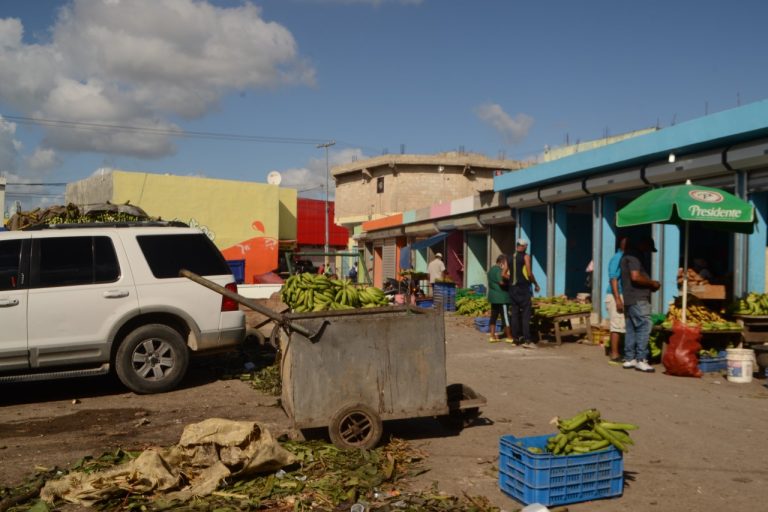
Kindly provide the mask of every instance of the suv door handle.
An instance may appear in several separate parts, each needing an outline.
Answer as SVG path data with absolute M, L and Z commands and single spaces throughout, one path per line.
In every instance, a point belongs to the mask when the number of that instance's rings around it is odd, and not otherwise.
M 0 299 L 0 307 L 11 307 L 16 306 L 20 303 L 18 299 Z
M 111 290 L 103 292 L 103 296 L 106 298 L 121 298 L 129 296 L 129 292 L 125 290 Z

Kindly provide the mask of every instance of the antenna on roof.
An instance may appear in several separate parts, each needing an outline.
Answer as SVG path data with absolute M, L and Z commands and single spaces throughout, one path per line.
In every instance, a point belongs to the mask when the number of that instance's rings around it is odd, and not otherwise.
M 405 144 L 400 143 L 400 154 L 405 154 Z
M 740 92 L 737 91 L 736 96 L 736 100 L 737 106 L 739 106 L 741 105 Z
M 672 119 L 671 126 L 674 126 L 676 123 L 676 113 L 674 113 Z

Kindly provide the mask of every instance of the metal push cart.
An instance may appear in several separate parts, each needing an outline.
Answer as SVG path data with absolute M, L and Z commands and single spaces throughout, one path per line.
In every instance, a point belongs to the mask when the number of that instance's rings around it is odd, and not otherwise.
M 382 437 L 382 421 L 411 418 L 447 416 L 462 422 L 477 416 L 486 399 L 464 384 L 447 385 L 443 311 L 413 307 L 409 305 L 309 313 L 279 314 L 187 271 L 181 271 L 183 275 L 246 306 L 270 317 L 276 323 L 271 340 L 280 350 L 282 390 L 281 404 L 296 429 L 327 427 L 331 441 L 340 448 L 374 448 Z

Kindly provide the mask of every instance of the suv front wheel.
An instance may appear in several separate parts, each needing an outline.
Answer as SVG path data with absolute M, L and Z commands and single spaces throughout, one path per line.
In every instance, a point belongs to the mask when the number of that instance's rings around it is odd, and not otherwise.
M 116 372 L 122 383 L 134 392 L 144 394 L 164 392 L 175 388 L 183 378 L 189 365 L 189 353 L 183 338 L 175 329 L 163 324 L 148 324 L 133 330 L 122 341 L 117 351 L 115 361 Z

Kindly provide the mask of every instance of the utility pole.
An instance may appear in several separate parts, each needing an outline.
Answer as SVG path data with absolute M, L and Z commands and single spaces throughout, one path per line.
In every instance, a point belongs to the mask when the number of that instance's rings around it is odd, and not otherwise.
M 329 182 L 329 164 L 328 147 L 335 145 L 335 141 L 332 140 L 325 143 L 318 144 L 317 148 L 325 148 L 326 166 L 326 175 L 325 198 L 325 227 L 324 250 L 325 255 L 324 258 L 324 264 L 327 271 L 329 263 Z

